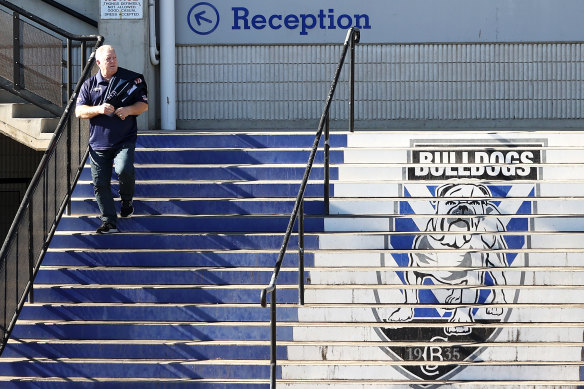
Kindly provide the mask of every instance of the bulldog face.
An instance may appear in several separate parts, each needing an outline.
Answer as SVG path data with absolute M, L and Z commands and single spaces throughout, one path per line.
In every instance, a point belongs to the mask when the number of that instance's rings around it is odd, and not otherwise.
M 484 198 L 492 196 L 489 189 L 483 185 L 463 184 L 458 185 L 454 184 L 447 184 L 437 189 L 437 197 L 441 199 L 437 201 L 436 214 L 432 228 L 436 231 L 453 233 L 441 236 L 439 240 L 449 246 L 458 248 L 470 241 L 472 235 L 465 235 L 464 232 L 476 231 L 483 218 L 481 216 L 475 217 L 471 215 L 486 215 L 487 200 Z

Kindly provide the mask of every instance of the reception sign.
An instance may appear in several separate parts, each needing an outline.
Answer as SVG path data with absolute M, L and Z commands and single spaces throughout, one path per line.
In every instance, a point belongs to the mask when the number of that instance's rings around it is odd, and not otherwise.
M 507 42 L 543 40 L 550 41 L 577 40 L 581 38 L 579 27 L 584 4 L 577 0 L 563 0 L 559 6 L 556 0 L 520 0 L 511 2 L 507 0 L 449 0 L 435 1 L 413 0 L 370 0 L 366 1 L 338 0 L 319 1 L 307 0 L 286 1 L 276 0 L 177 0 L 175 4 L 176 24 L 176 43 L 181 44 L 276 44 L 337 43 L 342 42 L 347 29 L 353 26 L 363 30 L 363 43 L 430 42 Z

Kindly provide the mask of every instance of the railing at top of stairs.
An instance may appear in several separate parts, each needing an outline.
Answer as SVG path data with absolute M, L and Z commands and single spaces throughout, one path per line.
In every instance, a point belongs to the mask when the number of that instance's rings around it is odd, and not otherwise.
M 356 28 L 350 28 L 347 33 L 343 48 L 325 104 L 313 145 L 295 203 L 289 221 L 269 285 L 261 291 L 261 307 L 267 307 L 267 294 L 271 293 L 270 306 L 271 315 L 270 320 L 271 339 L 270 348 L 271 361 L 270 372 L 270 385 L 271 389 L 276 389 L 276 366 L 277 362 L 276 353 L 276 329 L 277 325 L 276 314 L 276 294 L 277 280 L 292 232 L 297 219 L 298 219 L 299 261 L 298 279 L 299 303 L 304 305 L 304 195 L 319 144 L 323 134 L 325 132 L 324 151 L 324 205 L 325 213 L 329 214 L 329 199 L 330 195 L 329 188 L 329 151 L 330 147 L 329 138 L 329 122 L 330 108 L 345 60 L 347 52 L 350 48 L 351 53 L 350 60 L 349 83 L 350 90 L 349 95 L 349 131 L 354 132 L 354 88 L 355 46 L 360 40 L 360 30 Z
M 59 220 L 69 205 L 72 190 L 80 175 L 88 153 L 88 121 L 82 121 L 74 116 L 75 101 L 84 80 L 89 76 L 95 61 L 95 50 L 103 44 L 104 38 L 98 35 L 76 35 L 70 34 L 31 14 L 3 0 L 0 0 L 0 5 L 11 9 L 14 13 L 15 24 L 23 16 L 58 34 L 64 35 L 68 42 L 75 40 L 82 42 L 82 55 L 85 56 L 85 42 L 96 42 L 89 59 L 82 58 L 83 68 L 82 73 L 74 89 L 70 94 L 51 141 L 31 181 L 0 251 L 0 329 L 2 336 L 0 347 L 0 354 L 4 349 L 22 307 L 27 299 L 33 301 L 32 290 L 33 281 L 56 229 Z M 15 35 L 15 42 L 19 41 Z
M 45 3 L 53 7 L 58 9 L 63 12 L 76 18 L 94 27 L 98 27 L 98 22 L 95 20 L 90 18 L 85 15 L 74 10 L 64 5 L 57 1 L 53 0 L 41 0 Z
M 61 116 L 64 106 L 71 96 L 78 71 L 85 66 L 87 59 L 87 42 L 97 42 L 97 35 L 78 35 L 70 33 L 39 17 L 5 0 L 0 0 L 0 31 L 5 38 L 0 53 L 0 87 L 37 106 L 57 116 Z M 80 64 L 75 64 L 73 52 L 79 48 L 80 52 Z

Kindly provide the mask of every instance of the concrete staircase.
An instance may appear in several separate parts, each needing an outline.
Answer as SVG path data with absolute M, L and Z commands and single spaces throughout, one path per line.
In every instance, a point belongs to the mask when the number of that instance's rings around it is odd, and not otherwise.
M 35 150 L 39 151 L 46 150 L 54 132 L 58 124 L 59 118 L 40 108 L 19 98 L 6 90 L 0 89 L 0 133 L 5 135 Z
M 34 303 L 26 305 L 0 362 L 1 387 L 76 388 L 101 384 L 116 388 L 158 388 L 167 386 L 197 388 L 266 387 L 269 375 L 269 311 L 259 306 L 259 290 L 268 283 L 304 170 L 314 135 L 304 133 L 264 134 L 217 134 L 150 133 L 140 135 L 136 153 L 137 187 L 134 216 L 118 221 L 122 233 L 104 236 L 93 233 L 99 224 L 89 169 L 84 172 L 73 194 L 72 215 L 63 218 L 35 282 Z M 283 322 L 297 322 L 297 293 L 292 285 L 297 281 L 297 257 L 292 253 L 286 259 L 286 270 L 282 273 L 279 316 Z M 312 234 L 323 231 L 322 167 L 316 166 L 306 195 L 307 231 Z M 308 248 L 317 248 L 316 235 L 307 238 Z M 292 341 L 289 327 L 282 331 L 281 340 Z M 286 360 L 286 347 L 280 347 L 279 357 Z
M 576 387 L 584 378 L 582 358 L 584 325 L 583 294 L 583 199 L 581 190 L 584 137 L 582 133 L 527 132 L 521 133 L 364 132 L 332 134 L 332 197 L 330 216 L 323 216 L 322 155 L 320 151 L 306 194 L 306 305 L 297 305 L 297 236 L 293 236 L 278 284 L 278 388 L 326 388 L 493 387 Z M 0 363 L 1 388 L 265 388 L 269 386 L 269 310 L 259 307 L 259 292 L 269 281 L 313 138 L 310 133 L 273 133 L 149 133 L 140 135 L 136 157 L 138 181 L 134 217 L 119 220 L 122 233 L 104 236 L 93 233 L 99 223 L 88 170 L 74 191 L 73 214 L 62 219 L 35 283 L 34 302 L 25 306 Z M 439 222 L 437 214 L 460 205 L 467 208 L 437 233 L 429 228 Z M 427 276 L 417 282 L 413 272 Z

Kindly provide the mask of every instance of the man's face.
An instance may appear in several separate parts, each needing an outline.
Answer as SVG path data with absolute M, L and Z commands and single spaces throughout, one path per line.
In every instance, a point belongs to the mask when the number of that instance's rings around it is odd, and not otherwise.
M 96 62 L 100 70 L 102 75 L 106 78 L 110 78 L 112 76 L 117 72 L 118 68 L 118 63 L 115 51 L 112 49 L 108 49 L 102 53 L 96 58 Z

